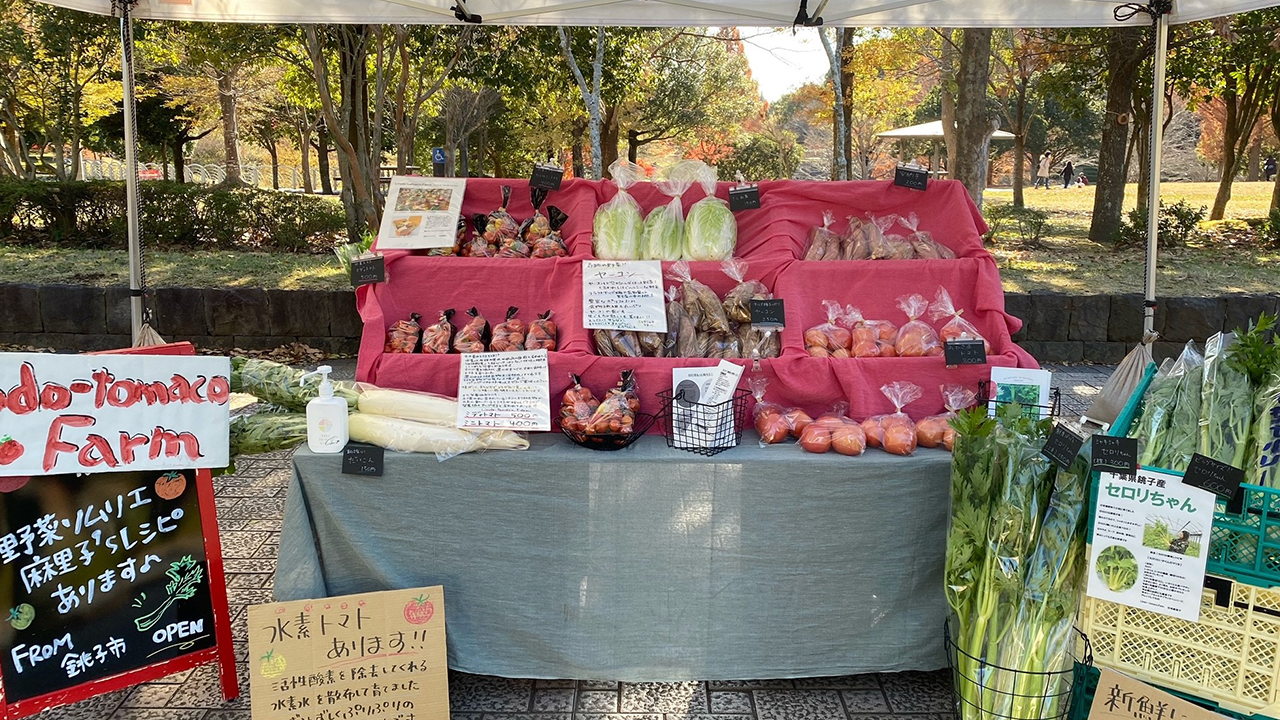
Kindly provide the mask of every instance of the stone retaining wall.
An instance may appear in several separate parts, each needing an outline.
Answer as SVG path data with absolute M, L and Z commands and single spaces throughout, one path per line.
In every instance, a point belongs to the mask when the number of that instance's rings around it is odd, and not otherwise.
M 233 348 L 266 349 L 297 341 L 330 353 L 355 355 L 362 327 L 351 290 L 330 291 L 223 288 L 162 288 L 154 290 L 155 328 L 167 339 L 192 341 L 197 347 L 228 351 Z M 1138 294 L 1076 296 L 1058 293 L 1007 293 L 1007 310 L 1026 324 L 1013 338 L 1040 361 L 1117 363 L 1140 339 L 1142 324 L 1142 296 Z M 101 288 L 64 285 L 0 284 L 0 343 L 73 350 L 97 350 L 123 347 L 129 343 L 129 291 L 122 287 Z M 1280 295 L 1228 295 L 1214 298 L 1188 297 L 1163 298 L 1157 311 L 1155 329 L 1163 335 L 1155 350 L 1159 358 L 1176 354 L 1188 339 L 1203 339 L 1220 330 L 1241 327 L 1264 311 L 1275 313 L 1280 306 Z

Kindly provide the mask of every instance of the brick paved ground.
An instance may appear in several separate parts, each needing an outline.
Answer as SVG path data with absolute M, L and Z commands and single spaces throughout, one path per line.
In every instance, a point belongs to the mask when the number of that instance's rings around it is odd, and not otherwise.
M 673 683 L 629 683 L 586 681 L 526 681 L 452 673 L 449 686 L 454 720 L 893 720 L 942 720 L 950 715 L 949 683 L 943 671 L 787 680 Z M 248 693 L 246 606 L 270 601 L 284 501 L 290 476 L 290 454 L 284 451 L 238 460 L 238 473 L 216 480 L 218 517 L 223 546 L 234 638 L 242 692 Z M 246 698 L 222 704 L 214 667 L 207 666 L 152 683 L 42 713 L 39 720 L 250 720 Z M 1114 369 L 1106 366 L 1055 367 L 1055 385 L 1062 390 L 1064 416 L 1079 416 Z M 337 361 L 337 372 L 350 378 L 354 363 Z

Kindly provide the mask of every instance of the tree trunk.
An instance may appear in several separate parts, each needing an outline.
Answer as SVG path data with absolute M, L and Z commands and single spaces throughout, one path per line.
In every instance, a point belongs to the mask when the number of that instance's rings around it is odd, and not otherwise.
M 1138 139 L 1135 145 L 1138 162 L 1136 207 L 1141 211 L 1146 211 L 1150 203 L 1150 193 L 1151 157 L 1149 149 L 1151 140 L 1151 123 L 1140 120 L 1136 129 Z
M 608 107 L 602 118 L 602 128 L 603 136 L 601 140 L 601 165 L 602 177 L 610 177 L 608 169 L 618 157 L 618 150 L 620 131 L 618 118 L 619 114 L 619 109 L 617 105 Z
M 842 104 L 844 112 L 843 123 L 843 145 L 845 153 L 845 166 L 848 170 L 847 179 L 852 179 L 853 159 L 852 116 L 851 90 L 853 83 L 853 76 L 854 70 L 848 58 L 847 50 L 852 47 L 856 29 L 846 27 L 841 30 L 839 49 L 841 84 L 843 91 L 843 100 Z
M 627 156 L 629 161 L 635 163 L 638 157 L 638 150 L 640 146 L 639 137 L 639 133 L 635 130 L 629 130 L 627 133 L 628 149 Z
M 1099 151 L 1095 197 L 1089 236 L 1095 243 L 1111 244 L 1121 223 L 1126 179 L 1124 175 L 1125 153 L 1129 137 L 1129 123 L 1122 123 L 1121 118 L 1132 122 L 1132 92 L 1141 58 L 1141 49 L 1145 29 L 1126 27 L 1113 29 L 1107 42 L 1108 72 L 1106 110 Z
M 278 151 L 274 139 L 269 145 L 267 149 L 271 160 L 272 174 L 272 187 L 275 191 L 280 189 L 279 178 L 279 170 Z
M 583 154 L 583 146 L 580 133 L 575 133 L 571 148 L 571 156 L 573 172 L 574 177 L 579 178 L 585 177 L 585 168 Z
M 1232 187 L 1235 178 L 1239 171 L 1240 158 L 1236 151 L 1236 144 L 1232 142 L 1224 142 L 1222 169 L 1221 177 L 1209 218 L 1211 220 L 1222 220 L 1225 216 L 1225 209 L 1231 197 Z
M 1280 91 L 1278 91 L 1276 96 L 1272 102 L 1270 112 L 1272 127 L 1274 132 L 1280 137 Z M 1280 172 L 1277 172 L 1274 182 L 1273 192 L 1269 208 L 1272 212 L 1280 206 Z
M 986 94 L 989 77 L 992 32 L 990 28 L 969 28 L 964 30 L 957 77 L 956 115 L 957 119 L 957 143 L 955 177 L 964 184 L 977 207 L 981 208 L 986 178 L 986 150 L 993 127 L 986 110 Z
M 181 137 L 173 145 L 171 149 L 174 169 L 174 181 L 180 183 L 186 183 L 185 172 L 185 158 L 184 149 L 185 143 Z
M 942 39 L 940 71 L 940 87 L 941 117 L 946 155 L 947 169 L 950 178 L 954 179 L 955 174 L 957 142 L 956 121 L 956 99 L 953 91 L 955 76 L 955 48 L 952 42 L 953 33 L 950 28 L 943 28 L 939 30 Z
M 1261 178 L 1261 133 L 1255 133 L 1249 146 L 1248 151 L 1248 159 L 1246 171 L 1246 180 L 1249 182 L 1258 182 Z
M 837 44 L 834 48 L 823 27 L 819 27 L 818 32 L 824 49 L 828 57 L 830 68 L 829 74 L 833 92 L 833 129 L 833 161 L 832 180 L 848 180 L 849 170 L 846 160 L 847 154 L 844 143 L 845 133 L 845 98 L 841 75 L 841 59 L 839 55 L 839 29 L 835 31 Z
M 470 140 L 470 136 L 463 136 L 459 145 L 460 153 L 460 158 L 459 160 L 461 168 L 460 176 L 464 178 L 470 178 L 469 150 Z
M 168 140 L 162 140 L 159 158 L 162 169 L 162 176 L 164 181 L 170 181 L 170 169 L 168 159 Z
M 334 194 L 331 177 L 331 171 L 329 159 L 329 150 L 330 146 L 328 134 L 327 125 L 322 123 L 317 129 L 317 167 L 320 175 L 321 189 L 322 194 L 329 195 Z
M 217 81 L 220 108 L 222 115 L 222 121 L 224 152 L 225 178 L 222 184 L 229 185 L 243 185 L 240 162 L 236 99 L 234 87 L 235 71 L 227 71 L 220 74 Z
M 1024 191 L 1026 168 L 1026 129 L 1025 125 L 1026 107 L 1026 87 L 1019 87 L 1018 99 L 1015 109 L 1014 145 L 1013 146 L 1014 162 L 1012 183 L 1013 191 L 1013 206 L 1020 208 L 1025 207 Z
M 311 174 L 310 151 L 310 143 L 311 129 L 308 127 L 300 130 L 299 135 L 300 169 L 302 176 L 302 189 L 306 194 L 310 194 L 314 193 L 314 189 L 313 180 Z

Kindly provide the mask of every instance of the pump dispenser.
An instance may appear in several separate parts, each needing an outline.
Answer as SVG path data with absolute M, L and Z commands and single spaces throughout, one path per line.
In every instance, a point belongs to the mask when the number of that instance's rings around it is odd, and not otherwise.
M 332 371 L 331 366 L 321 365 L 316 371 L 303 375 L 299 384 L 305 384 L 306 379 L 313 375 L 321 375 L 318 396 L 307 404 L 306 412 L 307 420 L 307 444 L 312 452 L 320 454 L 334 454 L 342 452 L 349 439 L 348 426 L 348 405 L 345 399 L 335 397 L 332 383 L 329 376 Z

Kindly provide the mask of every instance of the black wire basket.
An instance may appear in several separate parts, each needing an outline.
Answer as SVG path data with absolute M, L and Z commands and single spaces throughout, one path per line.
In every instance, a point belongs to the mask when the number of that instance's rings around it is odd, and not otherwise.
M 1041 415 L 1054 418 L 1062 417 L 1062 409 L 1061 390 L 1055 387 L 1050 390 L 1049 397 L 1050 401 L 1048 405 L 1022 405 L 1025 414 L 1035 417 Z M 994 399 L 990 397 L 990 381 L 985 380 L 978 382 L 978 393 L 975 405 L 989 404 L 1002 405 L 1013 404 L 1013 401 Z
M 717 404 L 705 404 L 686 400 L 683 391 L 674 394 L 665 390 L 657 393 L 662 405 L 661 418 L 665 437 L 669 447 L 707 456 L 712 456 L 737 446 L 740 442 L 746 416 L 747 402 L 750 392 L 739 388 L 730 399 Z
M 958 629 L 949 618 L 944 624 L 945 645 L 956 717 L 960 720 L 1069 720 L 1072 716 L 1076 694 L 1081 691 L 1093 662 L 1092 650 L 1087 636 L 1077 628 L 1072 627 L 1072 663 L 1060 671 L 1036 672 L 1004 667 L 973 656 L 958 646 L 953 635 Z
M 643 413 L 637 413 L 633 425 L 633 432 L 625 434 L 620 433 L 606 434 L 589 434 L 569 429 L 560 424 L 561 432 L 572 441 L 579 446 L 593 450 L 604 451 L 614 451 L 623 449 L 631 445 L 648 431 L 656 420 L 654 415 Z

